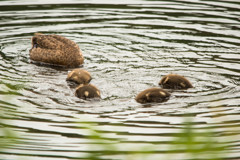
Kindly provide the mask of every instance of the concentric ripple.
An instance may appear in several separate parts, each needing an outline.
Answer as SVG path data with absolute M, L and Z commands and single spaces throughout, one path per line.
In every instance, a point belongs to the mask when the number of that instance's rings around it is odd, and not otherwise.
M 154 150 L 153 154 L 147 155 L 145 159 L 159 159 L 173 156 L 177 152 L 179 159 L 186 159 L 184 149 L 172 150 L 172 140 L 179 135 L 186 117 L 192 117 L 194 127 L 197 132 L 204 132 L 206 128 L 211 128 L 221 143 L 228 147 L 229 153 L 224 155 L 223 158 L 240 159 L 240 153 L 239 128 L 240 124 L 240 86 L 240 54 L 240 2 L 236 0 L 202 1 L 186 1 L 182 0 L 164 1 L 145 0 L 139 1 L 131 0 L 118 2 L 106 0 L 96 1 L 33 1 L 26 0 L 21 2 L 12 0 L 0 2 L 0 84 L 1 126 L 11 128 L 19 133 L 21 138 L 17 143 L 6 150 L 0 151 L 0 159 L 8 160 L 13 159 L 78 159 L 84 159 L 90 154 L 100 153 L 101 159 L 127 159 L 126 156 L 148 147 Z M 35 32 L 62 35 L 76 42 L 83 52 L 85 59 L 83 68 L 89 71 L 93 77 L 92 84 L 96 85 L 101 91 L 102 101 L 86 102 L 74 96 L 74 88 L 69 87 L 66 81 L 67 72 L 72 70 L 33 64 L 29 59 L 30 39 Z M 173 94 L 167 102 L 145 106 L 137 103 L 134 99 L 139 92 L 150 87 L 157 87 L 161 77 L 170 73 L 184 75 L 193 83 L 194 88 L 187 90 L 169 91 Z M 115 153 L 113 148 L 101 148 L 97 142 L 92 141 L 90 132 L 85 126 L 91 126 L 104 135 L 104 139 L 108 142 L 116 143 L 119 152 Z

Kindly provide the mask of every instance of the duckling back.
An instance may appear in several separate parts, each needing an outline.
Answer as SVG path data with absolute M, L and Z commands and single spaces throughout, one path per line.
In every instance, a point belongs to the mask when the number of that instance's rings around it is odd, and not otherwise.
M 163 89 L 159 88 L 150 88 L 148 89 L 147 89 L 141 92 L 136 96 L 135 100 L 139 103 L 150 103 L 155 102 L 160 103 L 158 102 L 163 102 L 169 99 L 170 95 L 170 93 L 169 93 Z
M 165 76 L 160 80 L 159 85 L 163 87 L 161 88 L 170 89 L 186 89 L 191 88 L 193 87 L 190 81 L 184 77 L 180 75 L 176 74 L 169 74 Z
M 76 89 L 75 94 L 77 97 L 85 100 L 95 98 L 101 98 L 99 89 L 97 89 L 94 85 L 90 84 L 83 84 L 79 86 Z
M 66 80 L 68 81 L 72 81 L 78 84 L 88 84 L 91 80 L 92 78 L 89 72 L 85 70 L 78 68 L 73 70 L 68 74 L 68 75 Z

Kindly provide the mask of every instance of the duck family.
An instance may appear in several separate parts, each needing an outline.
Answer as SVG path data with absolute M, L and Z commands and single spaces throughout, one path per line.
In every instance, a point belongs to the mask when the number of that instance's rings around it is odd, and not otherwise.
M 101 98 L 100 91 L 97 87 L 89 83 L 92 79 L 91 74 L 87 71 L 83 69 L 77 68 L 78 67 L 84 63 L 84 58 L 82 53 L 78 45 L 74 42 L 62 36 L 53 34 L 52 35 L 48 35 L 37 33 L 31 39 L 32 48 L 29 50 L 30 58 L 33 62 L 40 63 L 45 63 L 47 64 L 75 68 L 70 72 L 68 74 L 66 80 L 73 82 L 77 85 L 75 92 L 75 96 L 82 99 L 86 100 L 96 98 Z M 147 103 L 158 103 L 166 101 L 170 98 L 171 94 L 165 89 L 184 89 L 193 88 L 193 86 L 189 80 L 183 76 L 176 74 L 170 74 L 163 76 L 159 83 L 159 87 L 155 87 L 144 90 L 139 93 L 135 98 L 136 102 L 144 104 Z

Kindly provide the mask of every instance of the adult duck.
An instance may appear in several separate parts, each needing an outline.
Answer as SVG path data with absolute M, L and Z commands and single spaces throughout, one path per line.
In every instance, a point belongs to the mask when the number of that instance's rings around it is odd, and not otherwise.
M 57 65 L 69 67 L 76 67 L 83 64 L 84 60 L 84 58 L 80 49 L 78 45 L 74 42 L 62 36 L 53 34 L 51 35 L 46 35 L 38 33 L 33 36 L 31 40 L 32 44 L 32 48 L 30 50 L 30 59 L 37 62 L 41 62 L 54 65 Z

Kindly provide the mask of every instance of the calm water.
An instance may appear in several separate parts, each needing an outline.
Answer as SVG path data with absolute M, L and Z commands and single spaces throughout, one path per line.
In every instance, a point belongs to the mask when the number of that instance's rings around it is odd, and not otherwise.
M 161 1 L 148 0 L 107 1 L 92 1 L 76 0 L 64 1 L 42 0 L 36 1 L 24 0 L 20 1 L 0 1 L 0 103 L 3 121 L 1 121 L 2 126 L 9 127 L 16 131 L 22 139 L 16 144 L 0 153 L 0 158 L 4 160 L 26 159 L 43 160 L 63 160 L 80 158 L 84 159 L 89 153 L 96 152 L 102 153 L 102 159 L 127 159 L 127 153 L 147 147 L 152 148 L 156 152 L 143 159 L 157 159 L 163 157 L 173 157 L 179 159 L 186 159 L 183 149 L 175 153 L 170 152 L 172 140 L 179 132 L 186 117 L 192 117 L 196 132 L 204 132 L 205 127 L 212 127 L 219 141 L 227 145 L 230 153 L 222 157 L 229 159 L 240 159 L 240 63 L 240 0 L 195 0 L 187 1 L 183 0 Z M 74 96 L 74 89 L 69 87 L 65 80 L 69 69 L 52 68 L 45 66 L 38 66 L 31 63 L 29 59 L 30 39 L 35 32 L 50 34 L 58 34 L 75 41 L 82 49 L 85 59 L 84 69 L 88 70 L 93 76 L 92 84 L 98 86 L 102 93 L 102 100 L 98 102 L 84 102 Z M 175 91 L 167 102 L 146 106 L 136 103 L 134 99 L 137 93 L 145 89 L 157 86 L 160 78 L 169 73 L 184 74 L 196 87 L 185 91 Z M 101 148 L 88 137 L 92 134 L 85 128 L 86 124 L 90 124 L 107 138 L 119 139 L 118 154 L 112 155 L 105 154 L 106 148 Z M 111 152 L 112 148 L 107 148 Z

